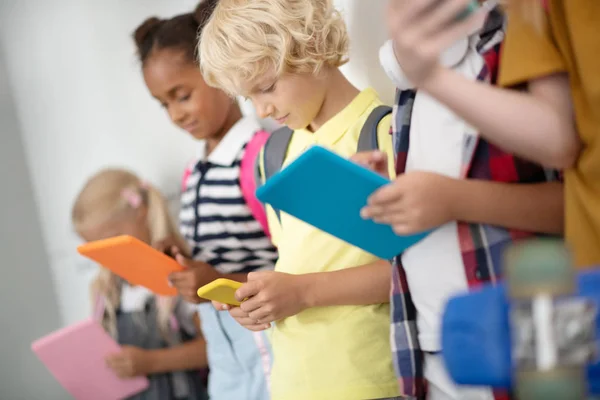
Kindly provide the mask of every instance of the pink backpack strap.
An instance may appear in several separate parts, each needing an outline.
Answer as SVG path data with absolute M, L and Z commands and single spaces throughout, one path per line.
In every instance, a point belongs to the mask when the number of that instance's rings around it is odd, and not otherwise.
M 270 234 L 264 205 L 257 199 L 255 194 L 257 186 L 255 170 L 258 157 L 262 148 L 271 134 L 265 131 L 258 131 L 247 144 L 244 155 L 241 161 L 240 174 L 240 185 L 243 196 L 254 217 L 261 225 L 266 235 L 270 237 Z
M 183 174 L 181 185 L 181 192 L 185 192 L 187 188 L 187 182 L 193 171 L 195 165 L 192 161 L 186 168 Z

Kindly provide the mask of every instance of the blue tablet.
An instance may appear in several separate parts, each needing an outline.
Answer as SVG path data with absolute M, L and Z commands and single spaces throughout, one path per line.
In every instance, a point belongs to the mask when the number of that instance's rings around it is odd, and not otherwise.
M 256 193 L 258 199 L 317 228 L 383 259 L 391 259 L 426 236 L 429 232 L 405 236 L 397 236 L 389 225 L 383 225 L 361 218 L 360 211 L 367 203 L 368 198 L 375 190 L 391 182 L 378 174 L 319 146 L 313 146 L 288 166 L 270 178 Z

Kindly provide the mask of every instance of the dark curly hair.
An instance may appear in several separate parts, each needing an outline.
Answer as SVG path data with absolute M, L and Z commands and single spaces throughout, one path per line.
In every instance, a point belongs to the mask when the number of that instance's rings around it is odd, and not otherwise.
M 143 66 L 148 59 L 155 51 L 168 48 L 181 50 L 185 56 L 189 61 L 197 64 L 198 62 L 196 55 L 199 33 L 210 18 L 219 0 L 204 0 L 198 4 L 194 12 L 178 15 L 169 19 L 161 19 L 157 17 L 151 17 L 144 21 L 133 33 L 133 37 L 137 47 L 137 52 L 139 59 Z

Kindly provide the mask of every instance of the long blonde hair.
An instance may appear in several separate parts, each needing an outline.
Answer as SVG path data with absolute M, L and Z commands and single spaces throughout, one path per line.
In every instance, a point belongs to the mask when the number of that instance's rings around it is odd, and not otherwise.
M 80 235 L 87 230 L 126 218 L 133 218 L 139 210 L 139 206 L 143 204 L 147 209 L 147 224 L 150 235 L 151 245 L 169 238 L 185 254 L 189 256 L 190 252 L 187 243 L 180 234 L 170 214 L 166 200 L 160 192 L 150 185 L 140 180 L 134 173 L 121 169 L 104 169 L 90 178 L 76 198 L 72 211 L 72 222 L 75 229 Z M 122 285 L 122 280 L 117 276 L 107 269 L 101 268 L 91 285 L 90 292 L 95 309 L 100 299 L 104 302 L 104 312 L 102 318 L 102 325 L 113 337 L 117 337 L 116 322 L 116 312 L 120 305 Z M 163 338 L 170 340 L 169 325 L 176 298 L 168 297 L 157 298 L 157 322 Z

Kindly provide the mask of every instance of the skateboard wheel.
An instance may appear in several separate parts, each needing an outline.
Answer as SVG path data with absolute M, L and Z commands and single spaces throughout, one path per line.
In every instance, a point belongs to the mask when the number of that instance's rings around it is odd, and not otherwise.
M 531 299 L 539 294 L 547 294 L 554 297 L 573 294 L 575 290 L 575 274 L 571 266 L 571 258 L 570 253 L 561 241 L 552 239 L 537 239 L 514 245 L 505 253 L 505 273 L 507 280 L 510 297 L 514 299 Z
M 574 368 L 570 369 L 556 369 L 548 371 L 534 371 L 522 372 L 518 375 L 515 389 L 518 400 L 582 400 L 586 399 L 587 391 L 587 385 L 585 381 L 585 376 L 583 368 Z

